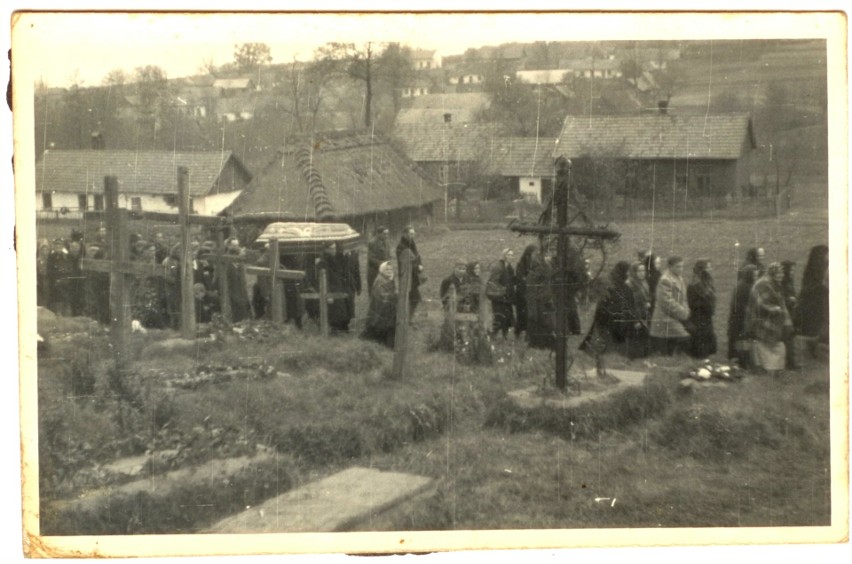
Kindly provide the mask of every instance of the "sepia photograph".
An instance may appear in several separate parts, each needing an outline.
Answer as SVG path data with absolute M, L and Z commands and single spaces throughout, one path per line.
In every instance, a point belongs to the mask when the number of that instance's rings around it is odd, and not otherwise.
M 14 230 L 17 276 L 23 548 L 28 557 L 136 557 L 330 553 L 373 554 L 672 545 L 830 544 L 848 542 L 848 195 L 847 20 L 842 12 L 682 13 L 498 12 L 20 12 L 10 15 L 14 126 Z

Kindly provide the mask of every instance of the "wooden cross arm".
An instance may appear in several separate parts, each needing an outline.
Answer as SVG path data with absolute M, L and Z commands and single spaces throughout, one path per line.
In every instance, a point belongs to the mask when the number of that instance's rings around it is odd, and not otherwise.
M 81 269 L 84 271 L 109 273 L 113 272 L 144 277 L 157 277 L 162 278 L 167 276 L 168 268 L 160 264 L 147 262 L 129 261 L 114 261 L 83 258 L 81 261 Z
M 301 280 L 305 278 L 305 271 L 299 271 L 280 269 L 276 271 L 276 279 L 293 280 Z M 250 266 L 245 269 L 247 274 L 258 276 L 269 277 L 271 272 L 269 268 L 266 267 Z
M 527 233 L 563 235 L 571 235 L 584 236 L 602 239 L 617 239 L 622 235 L 618 232 L 607 228 L 568 226 L 560 228 L 541 225 L 521 224 L 509 224 L 510 231 L 521 233 Z

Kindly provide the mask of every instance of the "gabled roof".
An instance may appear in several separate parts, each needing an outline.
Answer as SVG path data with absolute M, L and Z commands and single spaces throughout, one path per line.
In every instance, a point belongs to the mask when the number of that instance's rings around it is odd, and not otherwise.
M 490 104 L 490 97 L 484 93 L 437 93 L 417 97 L 412 100 L 411 108 L 418 109 L 431 109 L 435 110 L 456 109 L 464 109 L 474 111 L 487 108 Z
M 417 162 L 468 161 L 482 161 L 493 149 L 495 141 L 500 137 L 502 126 L 495 123 L 438 123 L 398 124 L 394 130 L 394 136 L 401 142 L 408 157 Z
M 109 175 L 118 177 L 120 192 L 137 194 L 175 194 L 177 190 L 177 166 L 186 166 L 189 170 L 189 189 L 192 196 L 201 196 L 215 192 L 224 167 L 230 160 L 249 180 L 251 176 L 240 161 L 229 151 L 194 152 L 108 150 L 50 150 L 45 152 L 36 164 L 36 188 L 38 192 L 49 191 L 82 193 L 90 191 L 102 191 L 104 178 Z
M 747 115 L 699 115 L 681 116 L 656 113 L 636 116 L 567 116 L 558 139 L 554 155 L 563 155 L 569 158 L 585 155 L 615 155 L 636 159 L 666 159 L 683 158 L 708 159 L 739 159 L 745 143 L 749 143 L 752 148 L 756 147 L 751 120 Z
M 292 142 L 278 151 L 271 163 L 258 173 L 251 183 L 226 211 L 236 218 L 305 221 L 334 219 L 424 205 L 441 199 L 442 195 L 437 186 L 421 176 L 416 165 L 382 139 L 365 132 L 349 131 L 319 134 L 313 139 Z
M 555 138 L 541 138 L 508 137 L 496 139 L 495 148 L 490 154 L 488 168 L 503 176 L 513 176 L 547 177 L 554 175 L 554 168 L 552 155 L 556 140 Z

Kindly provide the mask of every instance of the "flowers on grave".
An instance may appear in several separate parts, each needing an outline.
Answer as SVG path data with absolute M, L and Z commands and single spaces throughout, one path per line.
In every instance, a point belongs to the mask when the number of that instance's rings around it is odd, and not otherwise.
M 713 363 L 706 359 L 698 365 L 687 371 L 687 377 L 697 381 L 707 381 L 714 380 L 731 381 L 742 377 L 742 371 L 739 367 L 725 364 Z

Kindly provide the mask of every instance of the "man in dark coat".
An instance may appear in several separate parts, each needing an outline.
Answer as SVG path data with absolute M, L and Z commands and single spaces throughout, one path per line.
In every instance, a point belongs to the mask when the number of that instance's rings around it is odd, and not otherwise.
M 397 271 L 401 273 L 401 255 L 404 250 L 408 250 L 412 253 L 411 262 L 411 288 L 409 294 L 409 318 L 413 319 L 416 307 L 422 301 L 419 289 L 420 285 L 424 279 L 422 261 L 416 245 L 415 239 L 416 233 L 414 227 L 409 225 L 404 228 L 400 241 L 397 246 L 396 251 L 397 260 L 399 265 Z M 399 280 L 403 279 L 400 273 Z
M 696 358 L 706 358 L 717 353 L 717 341 L 713 324 L 716 302 L 716 294 L 712 274 L 712 264 L 707 260 L 697 260 L 693 268 L 694 278 L 687 288 L 687 301 L 690 311 L 690 319 L 692 323 L 692 333 L 690 337 L 690 355 Z
M 375 279 L 378 274 L 380 265 L 391 258 L 391 253 L 390 244 L 388 239 L 389 231 L 387 227 L 380 226 L 376 228 L 374 237 L 368 242 L 367 273 L 367 285 L 368 293 L 372 291 L 372 286 Z
M 493 322 L 492 329 L 494 333 L 500 332 L 506 338 L 510 327 L 515 325 L 514 308 L 515 278 L 514 269 L 511 263 L 515 253 L 509 248 L 503 250 L 501 257 L 491 272 L 486 287 L 486 293 L 492 304 Z
M 455 264 L 453 272 L 446 278 L 442 280 L 439 291 L 439 295 L 443 306 L 445 310 L 449 310 L 450 289 L 453 288 L 455 292 L 457 307 L 463 296 L 463 287 L 466 281 L 467 265 L 464 260 L 457 260 Z

